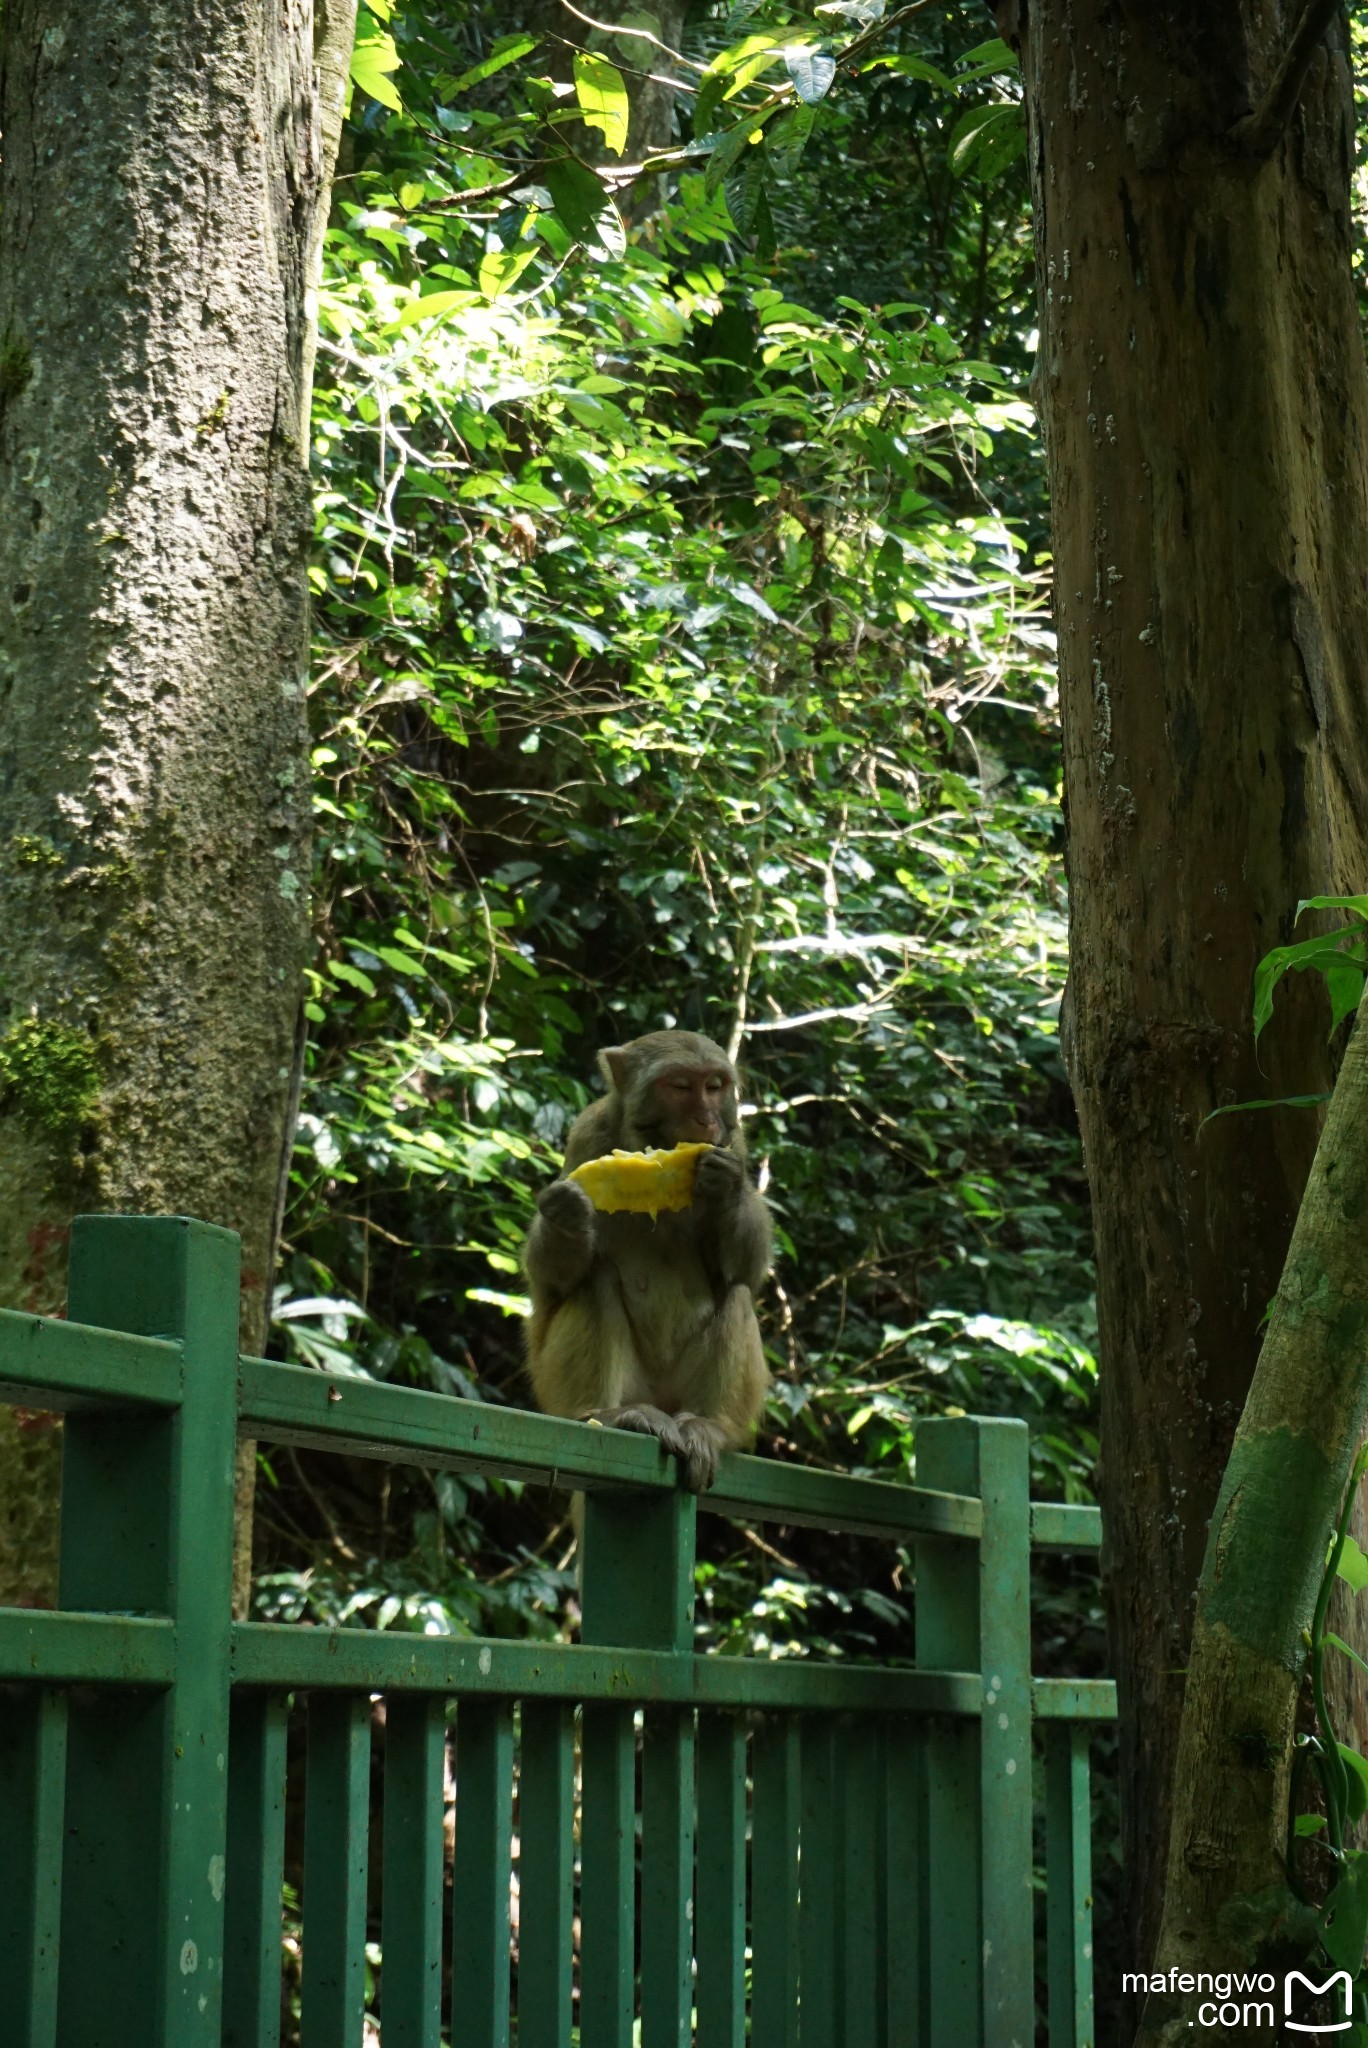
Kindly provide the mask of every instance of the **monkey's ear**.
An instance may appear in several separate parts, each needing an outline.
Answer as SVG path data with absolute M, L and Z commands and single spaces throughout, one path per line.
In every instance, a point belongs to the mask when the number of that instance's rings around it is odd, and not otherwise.
M 599 1069 L 610 1089 L 622 1093 L 625 1089 L 630 1075 L 632 1063 L 629 1049 L 624 1047 L 602 1048 L 598 1055 Z

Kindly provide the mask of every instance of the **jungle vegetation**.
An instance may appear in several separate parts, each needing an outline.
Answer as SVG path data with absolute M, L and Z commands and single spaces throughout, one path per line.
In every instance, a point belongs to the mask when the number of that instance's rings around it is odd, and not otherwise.
M 262 166 L 261 207 L 184 212 L 194 158 L 146 141 L 204 68 L 180 11 L 163 3 L 84 175 L 83 237 L 33 236 L 18 132 L 111 85 L 6 7 L 0 468 L 11 575 L 0 592 L 0 882 L 12 945 L 0 1017 L 3 1299 L 39 1309 L 59 1301 L 65 1223 L 79 1207 L 178 1205 L 242 1228 L 257 1252 L 243 1341 L 312 1365 L 521 1403 L 519 1243 L 604 1044 L 677 1022 L 736 1048 L 746 1073 L 750 1146 L 779 1224 L 780 1259 L 763 1308 L 774 1376 L 766 1454 L 907 1477 L 920 1416 L 959 1408 L 1027 1418 L 1036 1494 L 1104 1504 L 1121 1741 L 1119 1846 L 1140 1963 L 1157 1945 L 1191 1611 L 1209 1523 L 1298 1210 L 1343 1043 L 1307 976 L 1257 1049 L 1249 1011 L 1257 961 L 1292 938 L 1299 899 L 1362 888 L 1365 395 L 1346 32 L 1334 6 L 945 5 L 664 5 L 650 14 L 435 0 L 320 5 L 321 56 L 274 45 L 268 76 L 244 63 L 258 1 L 214 12 L 213 90 L 280 148 Z M 575 1588 L 564 1503 L 529 1491 L 268 1453 L 258 1466 L 254 1612 L 404 1629 L 556 1634 L 574 1625 Z M 719 1651 L 910 1655 L 907 1561 L 796 1531 L 768 1540 L 710 1524 L 700 1577 L 702 1639 Z M 216 247 L 226 276 L 271 219 L 278 294 L 246 307 L 223 291 L 192 348 L 185 302 L 150 305 L 133 229 L 148 218 Z M 42 1597 L 44 1422 L 0 1442 L 0 1551 L 7 1597 Z M 1097 1587 L 1061 1565 L 1039 1584 L 1036 1668 L 1108 1669 Z M 88 671 L 137 700 L 118 756 L 83 690 Z M 311 931 L 302 926 L 305 772 L 312 790 Z M 54 649 L 70 668 L 60 746 L 49 726 Z M 222 607 L 245 604 L 254 630 L 223 659 Z M 292 125 L 316 91 L 323 161 Z M 55 361 L 81 362 L 82 404 L 63 403 Z M 1296 1094 L 1303 1106 L 1230 1117 L 1236 1102 Z M 58 579 L 78 630 L 32 601 Z M 149 408 L 147 332 L 172 406 Z M 314 482 L 312 550 L 302 546 L 304 457 Z M 314 644 L 300 713 L 306 568 Z M 58 451 L 37 495 L 24 450 Z

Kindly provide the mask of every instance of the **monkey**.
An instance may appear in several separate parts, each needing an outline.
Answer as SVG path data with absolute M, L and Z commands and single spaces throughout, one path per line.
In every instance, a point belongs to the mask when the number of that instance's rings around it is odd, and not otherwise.
M 669 1148 L 688 1141 L 713 1147 L 699 1158 L 690 1208 L 657 1215 L 597 1211 L 581 1185 L 562 1176 L 540 1194 L 522 1259 L 532 1298 L 526 1357 L 535 1395 L 544 1412 L 649 1433 L 679 1462 L 686 1487 L 700 1493 L 713 1484 L 721 1451 L 753 1441 L 769 1381 L 753 1300 L 771 1264 L 771 1223 L 767 1204 L 748 1179 L 734 1065 L 718 1045 L 692 1031 L 661 1030 L 599 1053 L 599 1065 L 609 1092 L 578 1115 L 568 1135 L 563 1174 L 612 1151 Z

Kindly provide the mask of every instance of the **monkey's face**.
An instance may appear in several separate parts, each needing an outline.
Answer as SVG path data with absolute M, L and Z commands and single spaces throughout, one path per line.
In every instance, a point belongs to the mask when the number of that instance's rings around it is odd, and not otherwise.
M 699 1064 L 673 1064 L 649 1077 L 651 1123 L 663 1131 L 669 1144 L 688 1143 L 724 1144 L 736 1122 L 731 1069 Z

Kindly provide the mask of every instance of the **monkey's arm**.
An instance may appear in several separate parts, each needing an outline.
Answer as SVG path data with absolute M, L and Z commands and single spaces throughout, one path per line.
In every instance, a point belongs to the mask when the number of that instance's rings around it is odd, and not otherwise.
M 559 1180 L 538 1196 L 538 1209 L 523 1253 L 523 1265 L 537 1306 L 538 1297 L 564 1299 L 576 1289 L 588 1274 L 595 1254 L 594 1208 L 585 1191 L 575 1182 Z
M 704 1255 L 714 1266 L 724 1288 L 740 1284 L 757 1293 L 771 1264 L 772 1227 L 767 1203 L 750 1184 L 744 1161 L 726 1149 L 717 1148 L 700 1158 L 695 1180 L 694 1205 L 698 1215 Z

